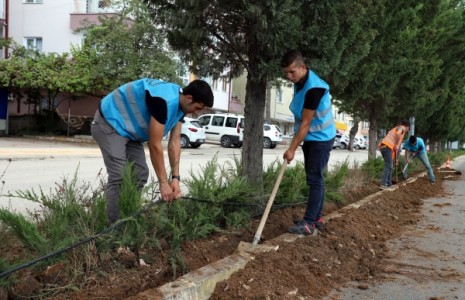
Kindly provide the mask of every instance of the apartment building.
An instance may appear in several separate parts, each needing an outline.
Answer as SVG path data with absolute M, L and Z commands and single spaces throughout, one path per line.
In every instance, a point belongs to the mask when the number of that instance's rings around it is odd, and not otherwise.
M 0 0 L 5 2 L 4 13 L 8 22 L 4 28 L 4 36 L 10 38 L 16 43 L 30 49 L 34 49 L 41 53 L 60 53 L 70 52 L 71 46 L 79 46 L 82 41 L 84 34 L 75 32 L 79 27 L 82 21 L 98 22 L 98 16 L 102 14 L 112 15 L 117 11 L 110 6 L 110 0 Z M 94 97 L 85 102 L 75 101 L 62 101 L 67 95 L 59 94 L 54 101 L 61 104 L 58 108 L 59 115 L 68 114 L 64 120 L 83 120 L 91 115 L 91 111 L 95 111 L 99 100 Z M 8 97 L 7 112 L 7 131 L 13 134 L 27 123 L 28 116 L 34 113 L 33 107 L 20 99 L 15 99 L 11 93 Z M 11 54 L 11 49 L 5 49 L 4 55 L 7 59 Z M 0 90 L 0 98 L 2 93 Z
M 9 0 L 9 13 L 8 35 L 16 42 L 28 48 L 36 49 L 40 52 L 53 52 L 60 53 L 69 52 L 72 45 L 80 45 L 84 34 L 75 34 L 74 30 L 78 29 L 81 22 L 85 19 L 91 22 L 96 22 L 99 14 L 112 14 L 116 11 L 110 7 L 110 0 Z
M 0 26 L 0 30 L 3 30 L 3 36 L 8 36 L 17 43 L 31 49 L 35 49 L 42 53 L 54 52 L 59 53 L 70 52 L 71 46 L 81 45 L 85 33 L 76 33 L 83 21 L 97 23 L 99 16 L 104 15 L 110 16 L 118 13 L 118 9 L 111 6 L 111 0 L 0 0 L 0 3 L 5 3 L 0 11 L 0 16 L 5 15 L 9 17 L 8 26 Z M 92 117 L 100 99 L 87 99 L 84 106 L 82 101 L 63 101 L 63 97 L 59 94 L 55 103 L 60 103 L 57 108 L 59 114 L 70 114 L 75 120 Z M 231 94 L 231 84 L 229 80 L 223 79 L 214 80 L 210 78 L 202 78 L 211 84 L 216 99 L 212 111 L 228 111 Z M 21 117 L 33 113 L 30 107 L 18 99 L 14 99 L 7 104 L 9 117 Z M 184 84 L 196 78 L 186 67 L 184 74 L 179 74 Z M 0 17 L 0 24 L 6 24 L 5 17 Z M 2 52 L 8 57 L 8 51 Z
M 8 134 L 7 126 L 8 106 L 8 94 L 6 90 L 0 88 L 0 136 Z M 5 38 L 7 22 L 7 13 L 6 15 L 7 8 L 7 0 L 0 0 L 0 38 Z M 0 59 L 5 59 L 5 49 L 0 47 Z

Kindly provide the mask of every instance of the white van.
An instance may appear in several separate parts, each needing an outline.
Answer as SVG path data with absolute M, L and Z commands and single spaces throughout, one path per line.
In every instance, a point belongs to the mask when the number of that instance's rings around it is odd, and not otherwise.
M 206 140 L 220 142 L 221 146 L 228 148 L 232 146 L 237 147 L 241 147 L 243 142 L 244 116 L 240 115 L 225 113 L 220 113 L 216 114 L 206 114 L 199 117 L 198 120 L 205 130 Z

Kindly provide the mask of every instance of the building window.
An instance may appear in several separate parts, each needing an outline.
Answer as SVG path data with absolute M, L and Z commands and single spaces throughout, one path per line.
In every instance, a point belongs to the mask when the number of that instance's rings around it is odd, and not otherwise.
M 282 90 L 280 89 L 276 89 L 276 102 L 279 103 L 283 103 L 282 94 Z
M 98 3 L 98 8 L 105 8 L 110 6 L 110 0 L 99 0 Z
M 86 0 L 86 12 L 89 13 L 97 13 L 108 12 L 109 9 L 111 9 L 111 4 L 112 0 Z
M 23 3 L 34 4 L 39 4 L 43 3 L 43 0 L 23 0 Z
M 42 51 L 42 38 L 40 37 L 28 37 L 24 38 L 24 46 L 29 50 L 35 50 L 39 52 L 40 54 Z

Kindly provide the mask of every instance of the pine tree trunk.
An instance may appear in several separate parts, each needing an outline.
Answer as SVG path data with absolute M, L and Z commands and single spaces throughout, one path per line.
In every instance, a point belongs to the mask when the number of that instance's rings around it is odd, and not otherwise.
M 267 83 L 266 78 L 255 78 L 249 73 L 247 78 L 245 104 L 245 121 L 244 136 L 242 158 L 242 175 L 245 176 L 249 183 L 257 187 L 261 195 L 263 187 L 263 119 L 265 104 Z
M 368 158 L 370 159 L 374 159 L 376 158 L 376 154 L 378 142 L 378 133 L 377 135 L 378 129 L 377 117 L 376 110 L 375 112 L 370 114 L 369 119 L 369 137 L 368 154 Z
M 349 145 L 348 149 L 349 151 L 353 151 L 354 149 L 354 140 L 355 136 L 358 131 L 358 127 L 359 121 L 357 118 L 354 118 L 353 121 L 354 125 L 352 127 L 349 132 Z

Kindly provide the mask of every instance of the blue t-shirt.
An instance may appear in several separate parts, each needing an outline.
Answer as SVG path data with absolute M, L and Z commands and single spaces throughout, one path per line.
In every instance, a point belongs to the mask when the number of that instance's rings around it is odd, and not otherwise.
M 411 152 L 418 153 L 426 153 L 426 148 L 424 142 L 422 138 L 417 137 L 417 140 L 415 144 L 410 144 L 409 139 L 407 139 L 403 146 L 403 150 L 404 149 Z

